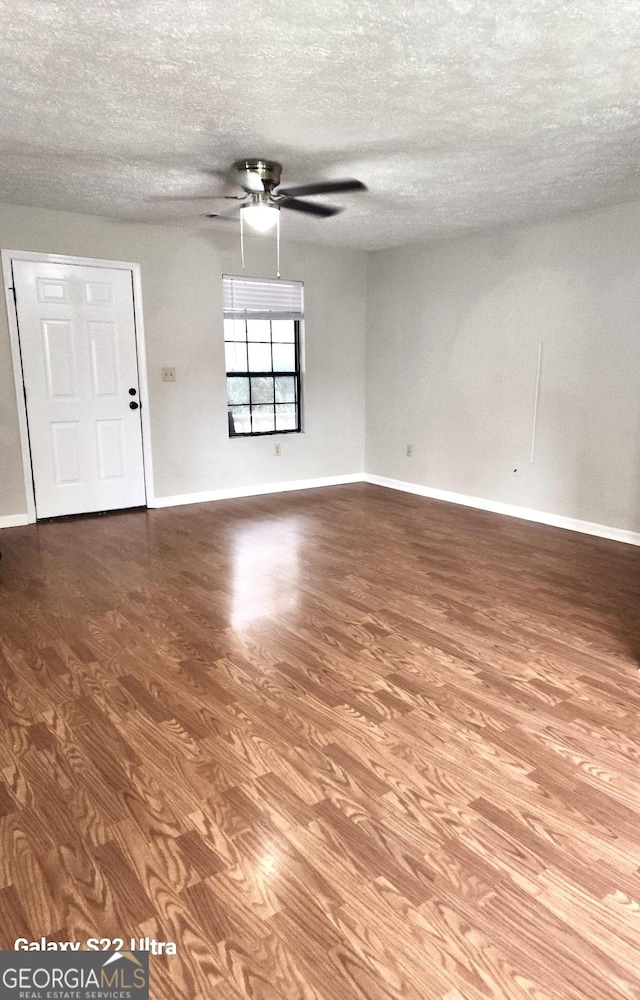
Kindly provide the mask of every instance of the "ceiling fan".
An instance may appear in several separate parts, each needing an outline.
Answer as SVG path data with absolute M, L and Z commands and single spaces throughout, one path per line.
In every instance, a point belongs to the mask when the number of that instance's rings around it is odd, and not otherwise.
M 282 208 L 320 217 L 330 217 L 342 211 L 341 207 L 315 203 L 303 200 L 299 197 L 349 191 L 367 191 L 366 185 L 359 180 L 349 179 L 312 183 L 286 188 L 279 188 L 282 168 L 278 162 L 256 158 L 239 160 L 234 163 L 228 176 L 244 191 L 244 195 L 224 195 L 219 197 L 238 201 L 241 220 L 256 231 L 265 232 L 274 226 L 279 218 L 279 212 Z M 206 213 L 208 218 L 232 218 L 238 216 L 221 215 L 217 213 Z

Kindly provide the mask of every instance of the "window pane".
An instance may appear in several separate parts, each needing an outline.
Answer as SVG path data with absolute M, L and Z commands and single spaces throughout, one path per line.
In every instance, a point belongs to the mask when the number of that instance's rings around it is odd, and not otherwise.
M 248 345 L 249 357 L 249 363 L 248 370 L 255 371 L 272 371 L 271 352 L 271 348 L 270 344 L 258 343 Z
M 245 321 L 243 320 L 224 319 L 224 337 L 225 341 L 241 341 L 246 340 L 246 328 Z
M 273 344 L 273 370 L 278 371 L 295 371 L 295 349 L 293 344 Z
M 274 399 L 274 379 L 270 376 L 265 376 L 261 377 L 251 377 L 251 399 L 252 403 L 273 403 Z
M 250 402 L 249 389 L 249 379 L 246 377 L 227 377 L 227 396 L 229 404 L 247 404 Z
M 295 337 L 295 325 L 293 320 L 281 320 L 277 321 L 272 321 L 272 337 L 273 341 L 280 341 L 290 343 L 294 343 Z
M 276 401 L 280 403 L 295 402 L 295 378 L 292 376 L 280 376 L 275 379 L 275 387 Z
M 264 433 L 275 430 L 274 413 L 273 406 L 265 405 L 252 405 L 253 427 L 253 432 Z
M 230 406 L 230 410 L 233 422 L 234 434 L 249 434 L 251 430 L 250 410 L 249 406 Z
M 247 371 L 247 348 L 245 343 L 225 343 L 225 360 L 227 372 L 240 371 Z
M 296 408 L 295 404 L 280 404 L 276 406 L 276 430 L 295 430 L 297 426 Z
M 247 320 L 247 336 L 249 341 L 269 342 L 271 338 L 270 327 L 270 320 Z

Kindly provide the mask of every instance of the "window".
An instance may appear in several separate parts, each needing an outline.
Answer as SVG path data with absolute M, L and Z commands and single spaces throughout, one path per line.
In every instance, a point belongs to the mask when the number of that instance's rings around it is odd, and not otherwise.
M 229 436 L 239 436 L 299 432 L 301 428 L 300 415 L 300 329 L 302 318 L 303 283 L 228 276 L 223 279 L 224 324 Z

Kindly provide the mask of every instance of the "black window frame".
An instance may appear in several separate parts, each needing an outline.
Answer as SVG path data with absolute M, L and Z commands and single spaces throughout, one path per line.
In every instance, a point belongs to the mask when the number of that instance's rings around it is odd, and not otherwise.
M 296 318 L 282 316 L 277 319 L 290 319 L 294 326 L 294 371 L 282 371 L 273 369 L 266 371 L 226 371 L 225 388 L 229 378 L 247 378 L 249 387 L 249 403 L 231 404 L 227 392 L 227 400 L 229 437 L 259 437 L 298 433 L 302 433 L 302 392 L 300 342 L 301 320 Z M 251 394 L 251 378 L 272 378 L 274 382 L 274 430 L 265 431 L 253 430 L 253 405 L 269 406 L 269 403 L 259 403 L 253 404 Z M 275 381 L 277 377 L 295 378 L 295 398 L 294 402 L 296 418 L 296 428 L 275 429 L 277 409 L 275 394 Z M 233 410 L 248 405 L 252 430 L 248 432 L 239 432 L 235 430 L 233 419 Z M 241 343 L 267 343 L 267 341 L 249 341 L 246 325 L 251 316 L 234 317 L 234 322 L 244 322 L 247 338 L 243 341 L 230 341 L 225 338 L 224 343 Z M 270 338 L 268 342 L 271 348 L 271 360 L 273 366 L 273 343 L 290 345 L 292 341 L 273 341 L 272 319 L 268 319 L 270 326 Z

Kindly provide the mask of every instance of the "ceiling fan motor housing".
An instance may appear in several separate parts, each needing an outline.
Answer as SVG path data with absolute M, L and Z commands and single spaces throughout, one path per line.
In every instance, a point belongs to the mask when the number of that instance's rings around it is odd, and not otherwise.
M 244 159 L 234 162 L 234 170 L 237 174 L 238 183 L 248 192 L 255 193 L 269 192 L 280 183 L 282 167 L 278 162 L 261 159 Z

